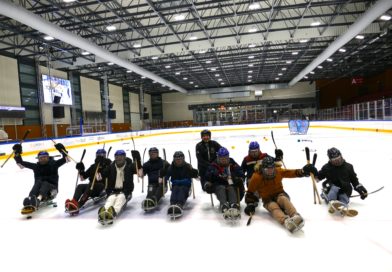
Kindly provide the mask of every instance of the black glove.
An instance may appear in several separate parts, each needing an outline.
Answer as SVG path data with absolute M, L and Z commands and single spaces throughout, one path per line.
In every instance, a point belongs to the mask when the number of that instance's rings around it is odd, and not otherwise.
M 317 176 L 318 172 L 316 167 L 312 164 L 308 164 L 306 165 L 302 168 L 302 169 L 304 176 L 309 176 L 311 172 L 315 176 Z
M 363 200 L 368 196 L 367 191 L 363 185 L 359 184 L 355 189 L 360 195 L 361 199 Z
M 57 150 L 64 156 L 65 156 L 69 153 L 68 152 L 62 143 L 58 143 L 54 145 Z
M 207 181 L 204 185 L 204 189 L 208 194 L 212 194 L 213 192 L 213 184 L 211 182 Z
M 105 159 L 106 158 L 102 156 L 98 156 L 96 157 L 94 162 L 97 164 L 99 163 L 101 165 L 104 163 Z
M 247 214 L 249 217 L 250 215 L 255 213 L 255 205 L 251 203 L 247 205 L 244 210 L 245 214 Z
M 20 144 L 14 144 L 12 148 L 15 154 L 15 155 L 19 155 L 22 154 L 22 145 Z
M 242 184 L 243 184 L 243 179 L 239 177 L 234 177 L 233 180 L 234 185 L 239 186 Z
M 278 162 L 279 161 L 283 160 L 283 151 L 280 149 L 275 149 L 275 158 Z
M 85 166 L 84 166 L 83 162 L 79 162 L 76 164 L 76 168 L 79 172 L 83 172 L 85 170 Z
M 111 164 L 111 160 L 107 158 L 104 158 L 103 162 L 102 160 L 102 166 L 105 167 L 109 166 Z

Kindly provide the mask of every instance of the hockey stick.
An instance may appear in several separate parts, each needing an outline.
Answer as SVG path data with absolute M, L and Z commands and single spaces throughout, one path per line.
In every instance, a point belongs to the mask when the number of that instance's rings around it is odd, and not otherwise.
M 95 172 L 91 187 L 90 186 L 90 191 L 92 191 L 95 184 L 96 178 L 100 165 L 100 163 L 98 162 Z
M 28 131 L 27 129 L 23 137 L 19 142 L 19 144 L 22 144 L 23 142 L 31 131 L 29 128 Z M 3 167 L 8 161 L 15 153 L 15 151 L 13 151 L 7 158 L 1 166 L 2 169 Z
M 271 129 L 271 136 L 276 150 L 277 149 L 278 149 L 275 141 L 273 132 Z M 286 167 L 284 162 L 283 159 L 283 157 L 281 161 L 285 169 L 286 168 L 287 170 L 287 167 Z
M 251 223 L 251 221 L 253 217 L 254 213 L 250 213 L 250 215 L 246 225 L 249 226 Z
M 66 153 L 66 157 L 70 158 L 74 163 L 77 163 L 77 161 L 73 158 L 66 152 L 64 151 L 66 150 L 61 150 L 65 155 Z M 50 138 L 51 141 L 55 144 L 57 144 L 54 140 Z
M 194 186 L 193 178 L 191 182 L 193 197 L 193 199 L 195 199 L 195 195 Z M 188 150 L 188 154 L 191 167 L 192 165 L 190 150 Z
M 108 150 L 106 158 L 108 158 L 111 150 L 112 148 L 112 146 L 110 146 Z
M 143 152 L 143 160 L 142 162 L 144 165 L 145 159 L 146 147 Z
M 381 191 L 384 187 L 383 185 L 382 187 L 381 187 L 378 189 L 369 193 L 367 193 L 367 195 L 376 193 L 377 192 Z M 356 197 L 360 197 L 360 195 L 354 195 L 350 196 L 350 198 Z
M 86 149 L 84 149 L 80 160 L 80 164 L 82 162 L 86 153 Z M 75 187 L 76 188 L 78 183 L 80 172 L 79 170 L 78 170 L 76 182 Z
M 321 201 L 316 184 L 313 173 L 310 173 L 311 178 L 313 186 L 313 192 L 314 200 L 314 204 L 316 204 L 316 195 L 317 197 L 319 204 L 321 204 Z M 305 147 L 305 151 L 306 155 L 307 164 L 310 164 L 310 151 L 308 147 Z M 317 156 L 317 155 L 313 157 L 314 164 L 316 162 Z

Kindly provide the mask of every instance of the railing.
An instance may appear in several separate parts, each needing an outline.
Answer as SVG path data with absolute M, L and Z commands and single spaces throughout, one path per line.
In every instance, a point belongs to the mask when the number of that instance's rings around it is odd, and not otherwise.
M 74 136 L 81 135 L 92 134 L 107 133 L 107 129 L 106 124 L 98 124 L 96 125 L 91 125 L 75 126 L 71 126 L 66 129 L 66 135 L 69 136 Z M 81 128 L 82 126 L 82 130 L 81 132 Z

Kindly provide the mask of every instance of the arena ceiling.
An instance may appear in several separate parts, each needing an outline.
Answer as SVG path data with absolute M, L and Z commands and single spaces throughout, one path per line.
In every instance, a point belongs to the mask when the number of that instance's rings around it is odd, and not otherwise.
M 107 75 L 109 83 L 125 86 L 137 91 L 142 86 L 146 93 L 153 94 L 178 91 L 187 92 L 206 90 L 216 88 L 246 86 L 257 84 L 285 84 L 299 80 L 312 81 L 319 79 L 334 79 L 343 77 L 366 76 L 377 74 L 392 66 L 392 1 L 336 0 L 280 0 L 244 1 L 178 0 L 174 1 L 156 0 L 118 0 L 114 1 L 100 0 L 45 0 L 41 1 L 13 0 L 0 0 L 0 53 L 34 59 L 46 66 L 49 60 L 52 67 L 66 71 L 78 71 L 81 75 L 93 78 L 101 78 Z M 354 24 L 368 16 L 365 12 L 372 10 L 380 2 L 385 2 L 380 14 L 365 27 L 360 30 L 360 36 L 356 35 L 337 48 L 331 48 L 346 32 L 351 32 Z M 313 62 L 323 54 L 325 59 L 317 63 Z M 91 53 L 87 51 L 88 45 L 94 46 Z M 50 26 L 56 26 L 56 32 L 50 31 Z M 15 11 L 16 16 L 2 5 Z M 38 18 L 38 27 L 32 22 Z M 325 58 L 328 48 L 331 53 Z M 316 66 L 311 68 L 312 61 Z

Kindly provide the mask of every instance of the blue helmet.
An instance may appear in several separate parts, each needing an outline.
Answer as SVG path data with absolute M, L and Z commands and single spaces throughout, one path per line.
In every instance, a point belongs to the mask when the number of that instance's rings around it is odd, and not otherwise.
M 257 141 L 252 141 L 249 145 L 249 150 L 259 150 L 260 147 Z
M 115 156 L 126 156 L 126 152 L 123 150 L 117 150 L 114 155 Z
M 40 151 L 37 156 L 39 157 L 37 158 L 45 156 L 49 156 L 49 153 L 45 150 L 41 151 Z
M 106 156 L 106 152 L 107 153 L 105 149 L 99 149 L 96 151 L 96 155 L 99 156 Z
M 228 150 L 224 147 L 222 147 L 218 150 L 217 155 L 219 157 L 228 157 L 230 154 Z

